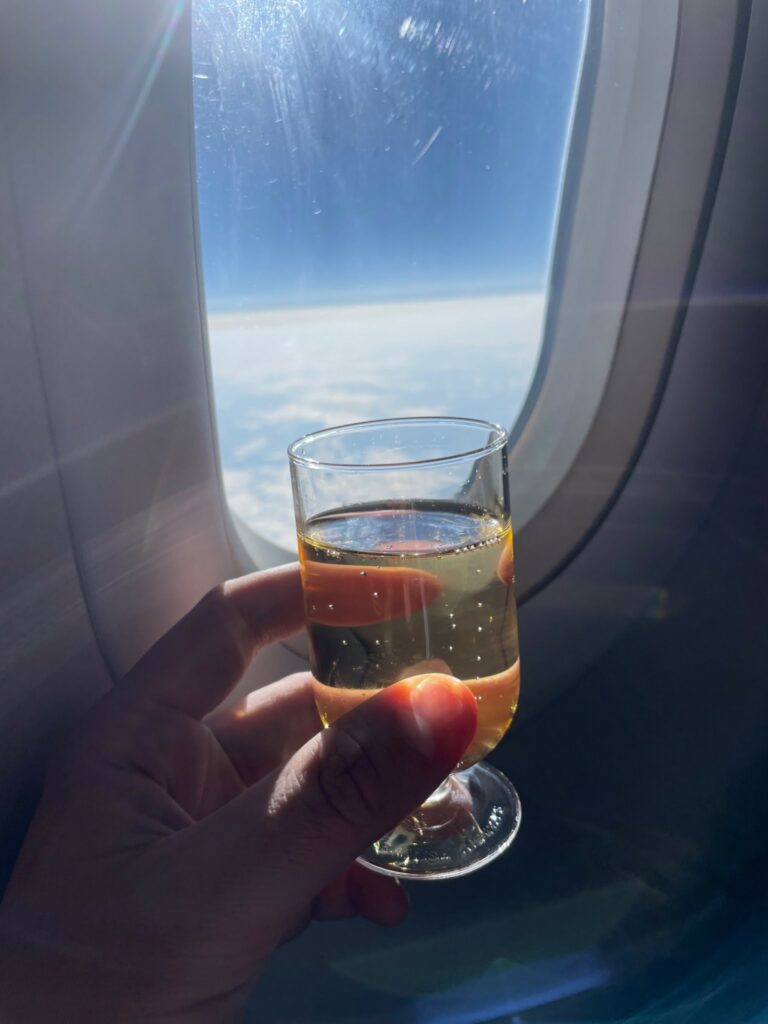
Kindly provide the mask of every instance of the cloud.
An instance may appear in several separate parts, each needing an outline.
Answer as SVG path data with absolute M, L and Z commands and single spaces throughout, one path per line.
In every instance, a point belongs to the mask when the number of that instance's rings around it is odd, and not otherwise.
M 211 357 L 219 418 L 225 488 L 232 507 L 258 532 L 276 542 L 293 548 L 291 492 L 285 451 L 289 443 L 309 431 L 344 423 L 392 416 L 445 415 L 475 416 L 511 424 L 524 400 L 537 361 L 546 297 L 536 294 L 356 307 L 285 310 L 210 317 L 209 326 Z
M 267 438 L 261 434 L 251 438 L 246 442 L 235 447 L 234 452 L 235 457 L 238 461 L 251 458 L 253 456 L 264 451 L 268 444 Z
M 252 469 L 224 469 L 222 474 L 225 493 L 228 503 L 235 513 L 259 533 L 292 553 L 296 552 L 296 538 L 292 506 L 292 495 L 289 475 L 286 467 L 260 466 Z
M 319 399 L 305 403 L 289 401 L 270 411 L 263 411 L 258 418 L 260 423 L 300 422 L 305 421 L 324 426 L 330 427 L 343 423 L 353 422 L 365 417 L 364 412 L 375 407 L 379 398 L 374 394 L 361 396 L 362 401 L 355 404 L 350 404 L 350 396 L 345 396 L 337 405 L 332 399 L 322 404 Z

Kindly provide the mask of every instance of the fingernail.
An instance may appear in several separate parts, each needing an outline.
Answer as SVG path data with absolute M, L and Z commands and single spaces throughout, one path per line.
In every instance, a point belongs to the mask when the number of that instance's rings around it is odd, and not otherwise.
M 456 716 L 458 702 L 455 686 L 459 681 L 449 676 L 427 676 L 411 691 L 411 703 L 418 732 L 419 749 L 427 756 L 433 756 L 438 742 L 445 737 L 445 730 L 450 727 Z

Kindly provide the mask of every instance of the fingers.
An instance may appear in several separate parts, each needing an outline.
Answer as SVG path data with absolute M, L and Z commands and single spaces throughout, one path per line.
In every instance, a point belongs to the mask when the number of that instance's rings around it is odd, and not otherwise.
M 440 581 L 432 574 L 422 570 L 410 568 L 371 567 L 304 561 L 301 567 L 307 619 L 322 625 L 354 627 L 396 619 L 414 613 L 438 597 L 442 588 Z
M 476 703 L 468 688 L 448 677 L 433 675 L 415 685 L 408 680 L 394 684 L 375 695 L 304 745 L 285 766 L 195 826 L 191 842 L 201 874 L 224 870 L 234 881 L 237 901 L 256 902 L 275 923 L 291 918 L 374 841 L 392 828 L 430 794 L 456 764 L 474 737 L 477 723 Z
M 297 632 L 304 624 L 302 591 L 298 566 L 292 565 L 239 578 L 215 587 L 178 623 L 155 644 L 115 689 L 131 697 L 161 703 L 199 719 L 219 705 L 234 687 L 260 647 Z M 349 626 L 398 617 L 420 608 L 440 594 L 440 584 L 431 574 L 408 568 L 364 571 L 354 566 L 318 565 L 304 568 L 307 610 L 317 621 Z M 309 611 L 322 590 L 324 612 Z
M 250 785 L 283 763 L 317 732 L 321 724 L 316 708 L 311 673 L 305 672 L 295 674 L 251 693 L 236 707 L 219 709 L 206 719 L 206 724 L 214 733 L 245 783 Z
M 354 863 L 341 875 L 326 886 L 316 899 L 313 909 L 313 916 L 318 920 L 329 920 L 359 916 L 384 926 L 394 926 L 402 922 L 408 911 L 409 903 L 407 895 L 396 879 L 379 874 L 367 869 L 358 863 Z
M 115 689 L 137 698 L 161 703 L 199 719 L 219 704 L 238 682 L 256 652 L 261 646 L 297 632 L 303 625 L 302 598 L 298 565 L 292 565 L 239 578 L 214 588 L 182 619 L 152 647 Z

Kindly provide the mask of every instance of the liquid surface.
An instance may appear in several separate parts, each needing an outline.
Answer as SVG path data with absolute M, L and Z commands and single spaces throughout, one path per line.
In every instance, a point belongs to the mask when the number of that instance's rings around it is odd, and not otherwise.
M 326 726 L 377 690 L 398 680 L 439 672 L 461 679 L 471 689 L 478 702 L 479 725 L 475 738 L 460 766 L 476 762 L 495 746 L 510 724 L 518 702 L 520 682 L 516 614 L 513 590 L 513 553 L 511 524 L 470 507 L 453 504 L 426 503 L 352 508 L 310 520 L 298 541 L 317 706 Z

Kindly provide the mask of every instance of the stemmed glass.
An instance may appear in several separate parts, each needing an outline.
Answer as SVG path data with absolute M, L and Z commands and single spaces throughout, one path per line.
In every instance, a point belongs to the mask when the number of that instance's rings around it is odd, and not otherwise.
M 478 727 L 474 739 L 454 773 L 395 829 L 374 843 L 361 860 L 381 873 L 425 879 L 440 879 L 465 874 L 490 862 L 511 845 L 520 824 L 520 802 L 514 787 L 499 771 L 480 760 L 497 744 L 511 723 L 518 703 L 520 676 L 507 465 L 507 435 L 501 427 L 479 420 L 425 417 L 372 421 L 328 429 L 299 438 L 289 449 L 307 627 L 317 709 L 325 726 L 383 687 L 400 680 L 445 674 L 460 680 L 472 691 L 478 703 Z

